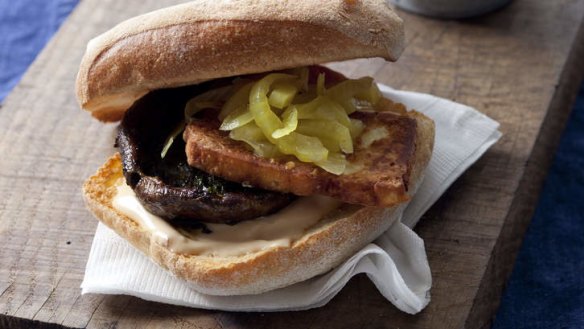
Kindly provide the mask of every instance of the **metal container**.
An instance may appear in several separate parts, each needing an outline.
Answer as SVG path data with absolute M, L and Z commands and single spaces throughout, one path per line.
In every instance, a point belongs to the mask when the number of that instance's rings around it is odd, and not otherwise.
M 388 0 L 401 9 L 421 15 L 439 18 L 452 19 L 464 18 L 482 15 L 500 8 L 510 2 L 512 0 Z

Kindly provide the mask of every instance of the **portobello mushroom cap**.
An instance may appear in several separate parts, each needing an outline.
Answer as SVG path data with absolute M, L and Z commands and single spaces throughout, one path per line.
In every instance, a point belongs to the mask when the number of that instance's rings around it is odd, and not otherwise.
M 190 221 L 233 224 L 272 213 L 280 209 L 292 201 L 293 195 L 244 186 L 238 183 L 230 182 L 189 166 L 185 154 L 185 143 L 179 134 L 163 159 L 160 154 L 168 137 L 184 118 L 184 106 L 189 99 L 209 89 L 231 82 L 225 79 L 193 86 L 152 91 L 137 101 L 126 112 L 120 126 L 116 142 L 122 157 L 124 175 L 126 182 L 134 191 L 137 197 L 146 209 L 152 213 L 167 220 L 184 223 Z

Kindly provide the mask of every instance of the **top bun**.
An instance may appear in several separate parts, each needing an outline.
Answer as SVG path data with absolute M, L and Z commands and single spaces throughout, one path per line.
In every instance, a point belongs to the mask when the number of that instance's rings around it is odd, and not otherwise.
M 94 117 L 104 121 L 118 121 L 133 102 L 152 90 L 194 84 L 211 79 L 297 67 L 356 58 L 379 57 L 395 61 L 403 51 L 404 39 L 403 22 L 387 5 L 385 0 L 326 0 L 322 1 L 306 0 L 287 1 L 275 0 L 241 0 L 237 1 L 221 0 L 200 0 L 159 10 L 125 21 L 89 42 L 77 78 L 77 96 L 82 107 L 91 112 Z

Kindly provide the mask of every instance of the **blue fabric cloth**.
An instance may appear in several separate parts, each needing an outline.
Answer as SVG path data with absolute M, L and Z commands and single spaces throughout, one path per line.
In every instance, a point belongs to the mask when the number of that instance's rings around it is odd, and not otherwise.
M 546 328 L 584 328 L 584 203 L 582 199 L 584 195 L 584 84 L 583 84 L 549 173 L 533 219 L 527 233 L 517 259 L 493 327 L 494 329 L 513 328 L 528 328 L 533 329 Z
M 580 200 L 584 193 L 584 111 L 584 85 L 561 143 L 534 217 L 517 260 L 516 266 L 507 287 L 494 325 L 494 329 L 513 328 L 584 328 L 584 203 Z M 79 0 L 0 0 L 0 103 L 20 79 L 23 73 L 75 6 Z
M 79 0 L 0 0 L 0 104 L 19 81 L 26 69 L 60 26 L 62 22 L 77 4 Z

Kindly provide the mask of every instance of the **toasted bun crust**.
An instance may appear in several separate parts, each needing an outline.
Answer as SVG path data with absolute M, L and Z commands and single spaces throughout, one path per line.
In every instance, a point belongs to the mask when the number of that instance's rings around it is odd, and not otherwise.
M 84 195 L 88 208 L 104 223 L 161 266 L 180 278 L 189 282 L 197 290 L 204 293 L 216 295 L 231 295 L 256 294 L 286 286 L 302 281 L 323 273 L 338 265 L 381 234 L 393 223 L 387 219 L 401 206 L 387 208 L 363 207 L 345 205 L 328 216 L 288 248 L 278 247 L 243 256 L 224 258 L 178 254 L 154 242 L 149 232 L 144 230 L 133 220 L 112 208 L 112 200 L 116 193 L 115 183 L 122 175 L 121 163 L 119 155 L 115 155 L 104 164 L 95 175 L 89 178 L 84 186 Z M 432 153 L 434 137 L 434 127 L 433 122 L 421 114 L 415 112 L 411 114 L 418 119 L 418 126 L 415 157 L 411 169 L 410 183 L 412 187 L 410 191 L 414 193 Z
M 238 1 L 210 0 L 200 0 L 160 10 L 125 21 L 89 43 L 77 77 L 77 92 L 79 103 L 95 117 L 104 121 L 115 121 L 121 119 L 124 111 L 136 100 L 151 90 L 193 84 L 212 79 L 363 57 L 382 57 L 388 60 L 396 60 L 401 53 L 404 45 L 404 31 L 402 21 L 386 4 L 386 0 L 330 0 L 318 1 L 242 0 Z

